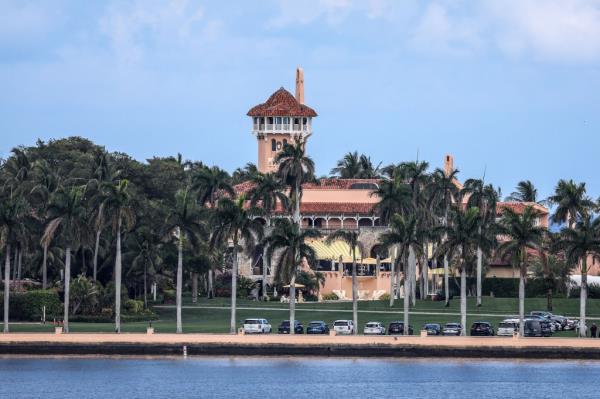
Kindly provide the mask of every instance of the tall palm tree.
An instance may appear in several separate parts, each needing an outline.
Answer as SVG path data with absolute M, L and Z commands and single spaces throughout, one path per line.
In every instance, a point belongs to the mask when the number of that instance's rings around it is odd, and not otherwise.
M 551 217 L 552 223 L 567 223 L 569 227 L 573 227 L 580 218 L 585 218 L 595 206 L 594 202 L 587 196 L 585 183 L 576 183 L 571 180 L 568 181 L 561 179 L 555 188 L 555 193 L 548 198 L 548 202 L 552 205 L 556 206 L 554 213 Z
M 55 236 L 58 229 L 61 228 L 61 235 L 63 239 L 65 247 L 64 301 L 64 315 L 63 320 L 65 333 L 69 333 L 69 311 L 70 291 L 71 269 L 71 248 L 77 248 L 80 242 L 87 236 L 88 226 L 85 219 L 86 207 L 84 193 L 84 187 L 59 188 L 52 196 L 48 210 L 48 221 L 42 240 L 46 246 Z
M 442 169 L 438 168 L 433 172 L 429 198 L 432 201 L 439 207 L 443 215 L 443 225 L 448 227 L 448 212 L 453 203 L 455 203 L 459 197 L 459 190 L 456 182 L 459 171 L 456 169 L 452 170 L 447 173 Z M 449 269 L 448 258 L 445 253 L 443 258 L 444 278 L 445 306 L 449 307 Z M 446 240 L 445 234 L 441 240 Z
M 520 270 L 519 289 L 519 313 L 520 325 L 519 330 L 522 337 L 524 333 L 524 314 L 525 292 L 525 281 L 527 276 L 528 266 L 528 251 L 539 251 L 545 233 L 545 229 L 539 225 L 539 221 L 540 213 L 532 206 L 528 206 L 522 213 L 518 213 L 510 208 L 504 208 L 501 221 L 501 231 L 508 240 L 501 243 L 498 250 L 501 255 L 510 255 L 515 266 Z
M 538 190 L 530 180 L 523 180 L 518 183 L 515 191 L 510 194 L 506 199 L 506 201 L 523 202 L 527 202 L 543 204 L 544 201 L 538 201 Z
M 268 255 L 271 260 L 274 254 L 278 256 L 276 265 L 275 280 L 279 282 L 289 282 L 290 290 L 290 303 L 289 307 L 290 313 L 290 334 L 294 334 L 295 310 L 295 297 L 296 279 L 298 268 L 305 259 L 309 265 L 315 263 L 315 252 L 313 248 L 307 244 L 308 240 L 315 239 L 320 237 L 320 233 L 313 229 L 301 229 L 297 223 L 293 223 L 286 219 L 281 219 L 276 221 L 273 231 L 269 239 L 269 248 Z
M 314 176 L 315 169 L 313 160 L 305 154 L 304 150 L 305 146 L 305 140 L 298 138 L 291 144 L 284 145 L 282 151 L 277 154 L 276 161 L 278 168 L 278 175 L 283 183 L 291 188 L 289 196 L 294 207 L 293 219 L 301 227 L 300 205 L 302 193 L 302 184 L 311 180 Z
M 282 209 L 287 209 L 288 203 L 288 198 L 283 191 L 285 187 L 274 174 L 268 173 L 265 174 L 258 172 L 251 179 L 254 185 L 247 194 L 250 199 L 250 206 L 255 207 L 260 206 L 265 215 L 265 236 L 268 236 L 271 228 L 271 217 L 277 206 L 277 203 L 281 204 Z M 267 270 L 270 266 L 267 257 L 268 246 L 266 241 L 263 247 L 263 253 L 262 257 L 263 265 L 262 288 L 263 298 L 267 298 Z
M 105 210 L 110 216 L 114 233 L 116 237 L 116 250 L 114 274 L 115 278 L 115 332 L 121 333 L 121 296 L 122 262 L 121 236 L 123 229 L 129 229 L 133 227 L 135 220 L 135 213 L 133 204 L 132 193 L 130 192 L 128 180 L 122 179 L 115 184 L 107 182 L 102 185 L 102 194 L 103 200 L 102 204 Z
M 197 204 L 195 195 L 188 186 L 187 188 L 177 191 L 175 198 L 175 206 L 170 211 L 167 217 L 166 223 L 166 231 L 169 238 L 175 237 L 177 241 L 178 257 L 176 279 L 176 333 L 182 333 L 182 306 L 183 252 L 184 246 L 187 242 L 197 246 L 199 239 L 205 235 L 205 230 L 202 218 L 201 210 Z
M 581 273 L 580 306 L 580 326 L 579 333 L 581 337 L 586 337 L 586 322 L 587 282 L 588 266 L 587 261 L 589 255 L 600 255 L 600 218 L 592 219 L 588 214 L 577 222 L 575 226 L 562 229 L 560 234 L 561 239 L 556 242 L 557 249 L 565 251 L 566 259 L 572 264 L 579 265 Z
M 362 168 L 361 165 L 361 161 L 358 152 L 355 151 L 346 153 L 343 158 L 337 161 L 336 167 L 332 169 L 330 173 L 344 179 L 359 178 L 360 173 Z
M 213 218 L 211 225 L 213 229 L 210 241 L 212 249 L 231 240 L 233 248 L 233 266 L 231 279 L 231 312 L 230 333 L 236 333 L 236 302 L 237 296 L 238 260 L 238 249 L 241 243 L 244 243 L 246 250 L 250 250 L 254 248 L 256 242 L 261 240 L 263 235 L 263 226 L 254 216 L 260 212 L 257 209 L 245 207 L 246 199 L 243 194 L 234 201 L 228 198 L 223 198 L 218 201 L 216 209 L 212 216 Z
M 480 179 L 468 179 L 465 183 L 461 196 L 467 196 L 467 206 L 479 208 L 480 214 L 480 224 L 478 231 L 481 241 L 485 240 L 485 235 L 492 229 L 495 223 L 497 205 L 499 194 L 491 185 L 485 185 L 484 181 Z M 483 259 L 484 253 L 481 243 L 477 247 L 476 285 L 476 302 L 478 308 L 482 303 L 482 289 Z
M 146 309 L 148 306 L 147 296 L 148 288 L 148 275 L 153 276 L 156 272 L 157 266 L 162 263 L 161 247 L 159 237 L 148 225 L 140 225 L 132 232 L 134 233 L 129 235 L 126 246 L 127 250 L 122 256 L 130 262 L 131 266 L 131 270 L 142 270 L 144 305 Z
M 329 235 L 325 241 L 330 244 L 336 241 L 344 241 L 350 248 L 353 261 L 352 266 L 352 292 L 353 312 L 354 334 L 357 335 L 358 321 L 358 295 L 357 280 L 356 259 L 357 261 L 356 252 L 357 248 L 362 254 L 364 251 L 361 243 L 359 240 L 359 232 L 355 230 L 337 230 Z
M 446 254 L 450 259 L 457 258 L 461 281 L 460 295 L 462 335 L 466 335 L 467 310 L 466 291 L 466 271 L 469 261 L 472 257 L 481 241 L 479 233 L 480 220 L 481 216 L 478 208 L 473 207 L 462 210 L 460 205 L 456 205 L 451 208 L 449 216 L 449 224 L 446 226 L 442 226 L 438 229 L 446 236 L 446 240 L 441 243 L 437 250 L 437 254 Z
M 412 214 L 405 216 L 396 213 L 390 222 L 389 227 L 389 231 L 384 232 L 380 237 L 380 244 L 387 248 L 396 247 L 399 249 L 398 259 L 402 259 L 404 284 L 404 325 L 409 326 L 409 312 L 411 285 L 412 278 L 410 274 L 412 271 L 410 264 L 416 260 L 415 248 L 421 248 L 420 244 L 420 240 L 417 233 L 417 227 L 418 221 L 416 215 Z M 408 328 L 404 328 L 404 334 L 408 336 Z M 391 277 L 393 280 L 393 271 Z M 399 279 L 397 279 L 398 283 L 399 286 Z M 393 291 L 390 295 L 393 296 Z
M 17 242 L 17 238 L 23 228 L 23 219 L 28 211 L 29 205 L 22 196 L 10 194 L 9 196 L 0 199 L 0 247 L 4 247 L 5 251 L 4 288 L 4 322 L 3 329 L 4 333 L 9 333 L 9 306 L 10 284 L 10 271 L 11 267 L 10 263 L 11 247 Z

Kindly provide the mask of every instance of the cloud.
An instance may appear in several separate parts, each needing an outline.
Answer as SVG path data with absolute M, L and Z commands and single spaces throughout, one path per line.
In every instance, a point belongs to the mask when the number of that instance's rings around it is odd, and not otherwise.
M 268 21 L 267 26 L 274 28 L 283 28 L 296 25 L 306 25 L 322 19 L 326 21 L 328 25 L 336 25 L 345 20 L 351 10 L 356 4 L 351 0 L 277 0 L 278 9 L 278 13 Z

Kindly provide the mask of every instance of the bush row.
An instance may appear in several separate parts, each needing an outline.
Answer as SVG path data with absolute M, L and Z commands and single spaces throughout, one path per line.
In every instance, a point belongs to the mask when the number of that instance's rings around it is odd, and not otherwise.
M 20 293 L 10 293 L 9 304 L 9 316 L 11 320 L 28 321 L 37 321 L 41 320 L 44 306 L 46 307 L 46 319 L 49 320 L 60 317 L 63 312 L 63 305 L 60 300 L 58 293 L 54 290 L 33 290 Z M 4 312 L 4 293 L 0 293 L 0 313 L 3 318 Z

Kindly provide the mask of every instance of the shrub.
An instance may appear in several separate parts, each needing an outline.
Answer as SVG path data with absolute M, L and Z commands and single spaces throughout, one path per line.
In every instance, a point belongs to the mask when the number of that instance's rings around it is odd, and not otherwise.
M 91 314 L 96 312 L 99 302 L 99 291 L 98 287 L 102 288 L 89 280 L 85 276 L 81 275 L 72 281 L 71 286 L 71 291 L 70 295 L 71 299 L 71 310 L 72 314 L 76 314 L 80 313 L 85 314 Z
M 58 294 L 55 290 L 33 290 L 20 293 L 11 293 L 9 301 L 9 316 L 11 320 L 38 321 L 42 318 L 43 307 L 46 306 L 46 319 L 62 317 L 63 307 Z M 3 316 L 3 294 L 0 297 L 0 311 Z
M 391 296 L 390 295 L 389 293 L 385 293 L 379 297 L 379 300 L 382 301 L 389 301 Z
M 177 291 L 168 289 L 163 291 L 163 303 L 166 304 L 170 304 L 175 302 L 176 298 L 176 292 Z
M 125 300 L 124 307 L 126 312 L 131 315 L 134 314 L 138 314 L 144 311 L 144 305 L 143 301 L 142 301 L 130 299 L 126 301 Z
M 334 293 L 331 293 L 323 295 L 323 300 L 328 300 L 332 301 L 335 300 L 339 300 L 339 297 Z
M 588 284 L 588 298 L 591 299 L 600 299 L 600 285 L 596 284 Z M 574 287 L 570 292 L 570 297 L 575 298 L 579 298 L 581 289 L 580 287 Z

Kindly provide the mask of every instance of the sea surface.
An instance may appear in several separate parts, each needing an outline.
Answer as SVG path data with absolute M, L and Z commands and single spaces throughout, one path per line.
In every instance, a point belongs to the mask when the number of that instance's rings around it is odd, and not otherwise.
M 62 399 L 87 398 L 250 398 L 341 398 L 425 398 L 429 399 L 464 398 L 545 398 L 600 398 L 600 362 L 564 361 L 529 361 L 418 359 L 296 358 L 221 357 L 155 358 L 108 357 L 0 357 L 0 398 L 58 398 Z

